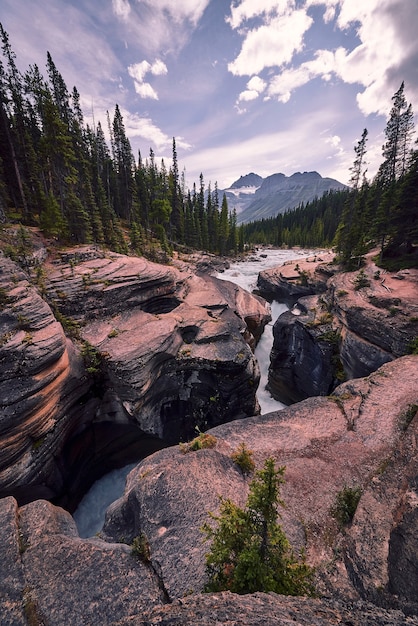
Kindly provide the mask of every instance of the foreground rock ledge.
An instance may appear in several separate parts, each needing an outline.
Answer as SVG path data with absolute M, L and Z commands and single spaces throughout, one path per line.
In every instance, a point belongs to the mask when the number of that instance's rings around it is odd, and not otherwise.
M 406 356 L 387 364 L 367 378 L 345 383 L 329 398 L 311 398 L 279 412 L 228 423 L 210 430 L 217 439 L 216 448 L 183 454 L 178 446 L 157 452 L 140 463 L 129 475 L 124 496 L 110 507 L 101 537 L 80 540 L 70 514 L 42 500 L 18 508 L 13 497 L 0 500 L 0 536 L 2 577 L 0 618 L 1 624 L 23 624 L 29 606 L 39 617 L 39 623 L 83 625 L 212 624 L 280 624 L 321 625 L 348 624 L 372 626 L 418 624 L 417 546 L 418 522 L 416 511 L 418 475 L 416 444 L 418 435 L 417 406 L 418 356 Z M 253 451 L 258 468 L 269 456 L 287 467 L 282 495 L 287 505 L 282 512 L 282 524 L 295 547 L 306 546 L 308 561 L 317 568 L 317 590 L 325 599 L 284 598 L 273 594 L 257 594 L 241 597 L 227 593 L 200 595 L 205 580 L 204 555 L 208 547 L 202 543 L 201 525 L 210 510 L 217 511 L 219 493 L 241 504 L 246 500 L 250 479 L 245 478 L 230 457 L 241 441 Z M 363 492 L 352 523 L 341 531 L 329 512 L 343 486 L 360 486 Z M 144 564 L 132 555 L 129 545 L 137 535 L 144 532 L 150 547 L 150 563 Z

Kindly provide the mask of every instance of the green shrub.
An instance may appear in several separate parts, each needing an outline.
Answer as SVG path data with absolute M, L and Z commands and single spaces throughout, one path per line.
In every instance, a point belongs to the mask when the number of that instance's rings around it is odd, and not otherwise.
M 84 341 L 82 346 L 81 353 L 83 358 L 87 373 L 93 376 L 97 375 L 101 370 L 103 363 L 104 358 L 101 352 L 87 341 Z
M 341 528 L 351 522 L 353 518 L 359 502 L 362 492 L 361 487 L 349 487 L 345 486 L 336 496 L 336 500 L 331 510 L 331 514 L 337 521 L 340 527 Z
M 180 449 L 183 453 L 194 451 L 206 448 L 212 448 L 216 446 L 217 440 L 215 436 L 205 433 L 199 431 L 199 435 L 190 442 L 186 443 L 179 443 Z
M 407 348 L 407 353 L 410 354 L 418 354 L 418 336 L 417 336 L 410 342 Z
M 249 474 L 253 472 L 255 468 L 255 464 L 253 458 L 253 451 L 248 449 L 245 444 L 246 443 L 241 442 L 236 451 L 232 455 L 232 460 L 239 466 L 241 470 L 244 475 Z
M 357 275 L 353 282 L 355 291 L 365 287 L 369 287 L 370 285 L 370 281 L 367 276 L 364 270 L 362 268 Z
M 206 556 L 206 572 L 209 579 L 204 591 L 213 592 L 229 590 L 235 593 L 273 592 L 288 595 L 313 595 L 313 570 L 306 564 L 303 552 L 296 557 L 282 528 L 277 522 L 278 512 L 277 507 L 285 505 L 280 498 L 279 488 L 283 481 L 285 467 L 275 468 L 274 459 L 266 459 L 263 469 L 257 472 L 250 486 L 250 490 L 245 509 L 241 509 L 229 499 L 220 498 L 220 515 L 209 514 L 216 526 L 206 523 L 202 530 L 211 544 L 210 552 Z
M 140 535 L 134 538 L 131 544 L 131 554 L 140 560 L 145 563 L 149 563 L 150 559 L 150 546 L 145 534 L 141 533 Z

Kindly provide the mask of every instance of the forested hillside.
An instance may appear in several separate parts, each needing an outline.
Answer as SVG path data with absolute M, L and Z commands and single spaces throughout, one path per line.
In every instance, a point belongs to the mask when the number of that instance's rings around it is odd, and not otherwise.
M 229 212 L 226 198 L 218 198 L 217 188 L 205 190 L 203 175 L 191 191 L 185 191 L 184 176 L 180 176 L 174 137 L 171 167 L 167 168 L 163 160 L 157 164 L 152 150 L 144 161 L 139 153 L 135 160 L 125 129 L 122 115 L 117 103 L 113 114 L 107 116 L 107 134 L 110 139 L 110 149 L 100 120 L 92 127 L 85 123 L 80 105 L 80 96 L 75 86 L 70 93 L 50 54 L 47 54 L 47 78 L 34 64 L 23 75 L 17 68 L 16 59 L 7 34 L 0 24 L 3 58 L 0 62 L 0 220 L 11 219 L 25 225 L 39 225 L 45 234 L 66 242 L 95 242 L 107 245 L 117 251 L 126 252 L 129 246 L 139 254 L 150 247 L 156 238 L 165 250 L 173 243 L 222 254 L 239 250 L 235 211 Z
M 417 142 L 413 143 L 414 125 L 412 107 L 406 101 L 403 82 L 392 98 L 393 105 L 385 130 L 386 141 L 382 148 L 383 160 L 373 181 L 367 180 L 367 128 L 363 132 L 361 138 L 354 149 L 354 160 L 351 169 L 350 190 L 332 191 L 313 201 L 300 205 L 297 209 L 275 217 L 245 224 L 243 238 L 246 242 L 293 246 L 297 245 L 314 247 L 335 246 L 341 262 L 348 268 L 359 265 L 365 252 L 373 246 L 380 247 L 380 263 L 410 266 L 417 264 L 418 224 L 418 157 Z
M 382 259 L 403 256 L 413 265 L 418 237 L 418 150 L 413 142 L 414 126 L 412 107 L 406 101 L 403 82 L 392 99 L 393 105 L 385 130 L 386 140 L 382 150 L 382 163 L 374 180 L 367 180 L 367 129 L 356 146 L 349 190 L 332 191 L 285 214 L 238 226 L 235 210 L 230 211 L 225 193 L 221 199 L 217 187 L 205 189 L 203 173 L 191 189 L 186 189 L 184 173 L 180 174 L 174 137 L 171 163 L 168 169 L 163 160 L 158 164 L 152 149 L 146 159 L 133 155 L 120 108 L 116 103 L 112 116 L 108 111 L 105 134 L 101 120 L 91 126 L 85 122 L 76 86 L 70 93 L 51 56 L 47 53 L 45 78 L 35 64 L 22 74 L 18 69 L 15 55 L 6 33 L 0 23 L 2 54 L 0 61 L 0 222 L 10 221 L 28 226 L 39 226 L 45 235 L 64 243 L 99 243 L 121 252 L 132 252 L 151 255 L 155 245 L 168 252 L 175 246 L 204 250 L 218 254 L 234 254 L 245 249 L 246 244 L 270 244 L 280 246 L 335 246 L 343 263 L 347 266 L 358 264 L 363 254 L 373 245 L 379 245 Z

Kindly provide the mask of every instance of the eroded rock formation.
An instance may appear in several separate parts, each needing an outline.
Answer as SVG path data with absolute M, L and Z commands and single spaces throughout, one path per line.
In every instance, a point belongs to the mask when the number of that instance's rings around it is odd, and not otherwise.
M 179 446 L 160 450 L 143 461 L 129 474 L 124 496 L 109 508 L 102 536 L 80 540 L 69 514 L 43 501 L 34 502 L 18 509 L 13 498 L 0 500 L 0 529 L 1 563 L 7 566 L 0 612 L 2 623 L 23 624 L 28 605 L 44 623 L 138 624 L 181 623 L 282 624 L 321 625 L 346 624 L 378 626 L 418 624 L 417 547 L 416 507 L 418 467 L 416 453 L 418 356 L 408 356 L 390 362 L 368 377 L 342 384 L 330 398 L 311 398 L 279 412 L 243 419 L 218 426 L 210 431 L 217 439 L 216 448 L 183 453 Z M 244 477 L 230 457 L 241 441 L 252 451 L 258 468 L 268 456 L 287 467 L 282 495 L 287 507 L 282 510 L 282 523 L 295 548 L 306 547 L 308 560 L 316 569 L 316 584 L 320 599 L 284 598 L 274 594 L 239 597 L 228 594 L 200 594 L 205 581 L 204 558 L 207 547 L 202 541 L 201 525 L 219 505 L 218 494 L 243 504 L 251 477 Z M 338 495 L 347 486 L 361 489 L 361 497 L 352 522 L 341 529 L 331 513 Z M 140 535 L 146 543 L 145 563 L 137 559 L 129 546 Z
M 264 301 L 208 276 L 197 277 L 189 266 L 180 263 L 178 268 L 151 263 L 142 258 L 105 253 L 92 247 L 80 247 L 46 262 L 41 280 L 36 284 L 11 260 L 0 257 L 0 400 L 1 406 L 0 495 L 16 495 L 21 504 L 42 496 L 72 509 L 83 492 L 97 477 L 110 469 L 143 457 L 161 447 L 190 437 L 197 427 L 204 429 L 222 422 L 257 413 L 256 391 L 260 373 L 251 349 L 271 315 Z
M 369 257 L 365 268 L 360 272 L 337 272 L 335 268 L 330 269 L 317 267 L 314 274 L 325 271 L 323 276 L 328 278 L 326 291 L 321 287 L 319 296 L 301 297 L 291 311 L 283 314 L 276 322 L 274 328 L 274 339 L 269 376 L 269 388 L 274 396 L 285 402 L 294 402 L 310 396 L 329 394 L 343 380 L 365 376 L 379 368 L 383 364 L 406 353 L 417 332 L 418 306 L 418 271 L 413 269 L 394 273 L 381 273 Z M 287 280 L 282 280 L 289 288 L 300 280 L 287 272 Z M 271 290 L 274 290 L 279 269 L 271 273 Z M 316 281 L 310 283 L 313 290 Z M 270 279 L 266 274 L 263 281 Z M 309 266 L 305 263 L 303 272 Z

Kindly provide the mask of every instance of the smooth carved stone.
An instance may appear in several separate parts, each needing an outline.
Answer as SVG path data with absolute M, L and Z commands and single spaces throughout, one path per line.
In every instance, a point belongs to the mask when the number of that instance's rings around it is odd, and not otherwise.
M 330 398 L 311 398 L 280 411 L 223 424 L 209 431 L 216 439 L 216 447 L 185 453 L 177 446 L 154 453 L 134 468 L 128 477 L 124 495 L 109 508 L 102 536 L 80 540 L 70 514 L 47 502 L 38 500 L 18 509 L 12 497 L 0 501 L 0 564 L 2 575 L 0 617 L 1 624 L 22 624 L 22 606 L 30 607 L 39 623 L 117 626 L 160 624 L 261 624 L 330 626 L 344 623 L 356 626 L 397 626 L 418 624 L 418 595 L 415 576 L 418 567 L 416 502 L 418 471 L 416 453 L 418 426 L 416 417 L 418 357 L 412 355 L 392 361 L 368 377 L 342 384 Z M 243 506 L 252 476 L 244 476 L 230 457 L 241 442 L 252 450 L 257 467 L 261 467 L 266 458 L 273 457 L 277 465 L 286 465 L 285 481 L 280 493 L 287 506 L 280 510 L 280 520 L 295 549 L 306 548 L 308 562 L 316 567 L 317 598 L 290 598 L 272 594 L 201 594 L 206 578 L 204 563 L 208 545 L 203 542 L 202 524 L 209 519 L 208 511 L 218 512 L 220 494 Z M 362 495 L 351 524 L 340 529 L 331 513 L 337 495 L 345 487 L 360 487 Z M 132 554 L 130 545 L 138 536 L 145 543 L 144 563 Z
M 260 369 L 251 351 L 271 315 L 265 301 L 208 276 L 197 276 L 193 268 L 183 264 L 179 268 L 152 263 L 143 258 L 107 253 L 88 245 L 63 253 L 61 261 L 46 264 L 45 288 L 47 301 L 40 297 L 36 287 L 15 263 L 5 258 L 0 258 L 0 437 L 0 495 L 15 495 L 21 504 L 36 498 L 52 499 L 72 510 L 88 487 L 105 472 L 143 457 L 164 446 L 194 436 L 196 426 L 204 428 L 259 412 L 256 394 Z M 96 361 L 92 364 L 83 355 L 85 340 Z M 61 323 L 76 339 L 66 338 Z
M 272 350 L 268 386 L 273 396 L 285 402 L 294 402 L 310 396 L 329 394 L 341 380 L 366 376 L 384 364 L 407 353 L 416 333 L 416 320 L 418 316 L 418 270 L 409 270 L 401 283 L 396 279 L 397 275 L 387 273 L 377 280 L 377 268 L 369 259 L 364 270 L 368 285 L 357 290 L 358 272 L 340 272 L 329 278 L 326 291 L 319 296 L 301 297 L 292 311 L 281 314 L 274 326 L 274 342 Z M 276 275 L 280 268 L 275 268 L 272 275 Z
M 417 472 L 414 449 L 417 433 L 416 418 L 411 420 L 410 409 L 417 401 L 415 383 L 418 372 L 418 356 L 407 356 L 389 363 L 367 378 L 345 383 L 330 398 L 310 398 L 281 411 L 224 424 L 209 431 L 217 440 L 216 448 L 184 454 L 179 448 L 166 449 L 147 458 L 130 473 L 124 496 L 108 508 L 103 536 L 112 542 L 126 536 L 130 540 L 143 531 L 149 541 L 151 558 L 165 582 L 165 587 L 171 600 L 201 590 L 205 582 L 204 556 L 207 549 L 199 530 L 209 511 L 218 511 L 217 496 L 230 497 L 241 506 L 246 499 L 250 477 L 244 478 L 230 457 L 241 441 L 252 450 L 257 466 L 261 467 L 265 459 L 272 456 L 277 464 L 287 466 L 281 495 L 287 506 L 280 511 L 283 525 L 295 548 L 306 547 L 309 562 L 317 567 L 317 589 L 326 595 L 335 595 L 352 600 L 362 598 L 391 607 L 414 606 L 418 599 L 417 590 L 413 583 L 405 583 L 403 603 L 396 598 L 404 576 L 411 576 L 418 564 L 414 541 L 417 520 L 412 508 Z M 338 494 L 345 487 L 360 487 L 363 494 L 353 522 L 341 532 L 331 513 Z M 408 567 L 401 565 L 405 556 L 408 560 Z

